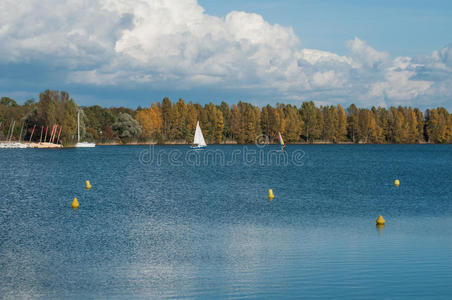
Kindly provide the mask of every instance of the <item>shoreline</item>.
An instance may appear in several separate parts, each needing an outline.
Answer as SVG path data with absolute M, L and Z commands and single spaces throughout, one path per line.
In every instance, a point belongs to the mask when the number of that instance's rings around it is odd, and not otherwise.
M 286 143 L 286 145 L 306 145 L 304 146 L 313 145 L 451 145 L 449 144 L 438 144 L 422 142 L 420 143 L 409 143 L 411 144 L 403 143 L 381 143 L 377 144 L 373 143 L 363 143 L 341 142 L 337 143 L 329 142 L 318 141 L 316 142 L 308 143 L 304 142 L 294 143 Z M 96 147 L 111 146 L 190 146 L 189 143 L 175 141 L 162 144 L 157 143 L 152 141 L 148 142 L 136 142 L 125 143 L 115 142 L 100 143 L 96 143 Z M 75 144 L 65 145 L 49 143 L 32 143 L 24 142 L 20 143 L 27 146 L 22 148 L 43 149 L 55 149 L 76 148 Z M 223 146 L 229 146 L 233 145 L 240 146 L 247 146 L 254 145 L 261 146 L 264 144 L 239 144 L 235 142 L 220 143 L 222 144 L 214 143 L 208 145 Z M 269 143 L 265 145 L 280 146 L 280 143 Z M 19 147 L 12 147 L 15 148 L 21 148 Z M 11 143 L 16 143 L 12 141 Z
M 299 143 L 286 143 L 286 145 L 452 145 L 448 143 L 446 144 L 438 144 L 422 142 L 423 143 L 364 143 L 342 142 L 337 143 L 329 142 L 315 142 L 311 143 L 301 142 Z M 160 144 L 152 142 L 134 142 L 130 143 L 99 143 L 95 146 L 152 146 L 150 145 L 159 146 L 184 146 L 182 145 L 191 146 L 187 143 L 171 142 Z M 253 143 L 249 144 L 227 143 L 213 143 L 207 145 L 222 145 L 227 146 L 236 145 L 240 146 L 255 145 L 259 145 Z M 269 143 L 265 145 L 271 145 L 278 146 L 281 144 L 275 143 Z M 69 145 L 64 148 L 72 148 L 75 146 L 69 146 Z

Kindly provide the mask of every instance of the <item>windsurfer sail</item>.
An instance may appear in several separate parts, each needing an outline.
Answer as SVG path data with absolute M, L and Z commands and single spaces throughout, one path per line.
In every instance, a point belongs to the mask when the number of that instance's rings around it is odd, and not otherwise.
M 286 146 L 284 142 L 280 132 L 278 132 L 279 136 L 279 138 L 281 146 L 281 151 L 283 152 Z

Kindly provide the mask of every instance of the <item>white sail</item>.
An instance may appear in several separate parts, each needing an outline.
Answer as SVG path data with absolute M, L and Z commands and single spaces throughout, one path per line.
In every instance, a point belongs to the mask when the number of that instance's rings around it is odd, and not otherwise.
M 194 135 L 194 140 L 193 144 L 197 146 L 205 147 L 207 145 L 204 139 L 201 129 L 199 125 L 199 121 L 198 121 L 196 126 L 195 137 Z

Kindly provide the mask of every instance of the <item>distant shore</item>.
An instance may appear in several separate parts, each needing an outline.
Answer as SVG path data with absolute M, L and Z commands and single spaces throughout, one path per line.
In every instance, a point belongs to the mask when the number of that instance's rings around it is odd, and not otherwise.
M 337 142 L 336 143 L 325 141 L 316 141 L 314 142 L 306 142 L 290 143 L 286 143 L 286 145 L 412 145 L 429 144 L 434 145 L 436 144 L 423 142 L 411 144 L 407 143 L 403 144 L 404 143 L 381 143 L 377 144 L 373 143 L 369 143 Z M 189 143 L 178 141 L 170 141 L 163 143 L 158 143 L 153 141 L 143 142 L 134 141 L 132 142 L 124 143 L 116 142 L 96 143 L 96 146 L 142 146 L 157 145 L 162 146 L 169 145 L 167 146 L 176 145 L 190 145 Z M 229 141 L 221 144 L 216 143 L 208 144 L 211 145 L 256 145 L 254 144 L 239 144 L 233 141 Z M 277 143 L 268 143 L 268 145 L 280 145 Z M 67 148 L 73 147 L 76 145 L 69 146 L 68 144 Z
M 0 148 L 34 148 L 41 149 L 76 148 L 74 144 L 69 144 L 65 145 L 49 143 L 34 143 L 22 142 L 22 143 L 11 141 L 13 142 L 1 142 Z M 114 142 L 96 143 L 96 146 L 148 146 L 152 145 L 165 146 L 173 146 L 184 145 L 189 146 L 190 144 L 185 142 L 177 141 L 172 141 L 163 143 L 159 143 L 151 141 L 145 142 L 133 141 L 128 143 Z M 422 142 L 413 144 L 404 143 L 381 143 L 377 144 L 373 143 L 363 143 L 341 142 L 336 143 L 323 141 L 316 141 L 311 143 L 304 142 L 294 143 L 286 143 L 286 145 L 436 145 L 438 144 Z M 255 144 L 239 144 L 233 141 L 222 143 L 221 144 L 213 143 L 208 145 L 241 145 L 245 146 L 250 145 L 257 145 Z M 8 144 L 17 144 L 26 145 L 23 147 L 3 147 Z M 279 143 L 268 143 L 267 145 L 279 146 Z
M 96 143 L 96 146 L 144 146 L 155 145 L 164 146 L 189 145 L 191 144 L 184 141 L 168 141 L 164 143 L 158 143 L 154 141 L 131 141 L 126 143 L 124 142 L 116 142 L 112 141 L 110 142 Z M 369 143 L 337 142 L 335 143 L 327 141 L 315 141 L 308 143 L 309 142 L 286 143 L 286 145 L 411 145 L 428 144 L 435 145 L 431 143 L 422 142 L 414 144 L 407 144 L 383 143 L 379 144 Z M 20 142 L 22 143 L 11 141 L 13 142 L 3 142 L 3 144 L 21 144 L 27 146 L 21 148 L 38 148 L 42 149 L 57 148 L 75 148 L 76 144 L 68 144 L 64 145 L 51 143 L 47 142 L 39 143 Z M 211 145 L 256 145 L 254 144 L 239 144 L 234 141 L 228 141 L 220 144 L 216 143 L 208 144 Z M 279 143 L 267 143 L 267 145 L 279 145 Z M 9 148 L 7 147 L 0 147 L 1 148 Z

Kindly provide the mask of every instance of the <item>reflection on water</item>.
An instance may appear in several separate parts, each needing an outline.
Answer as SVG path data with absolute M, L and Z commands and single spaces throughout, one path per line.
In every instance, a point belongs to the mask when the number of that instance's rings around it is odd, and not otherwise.
M 376 226 L 379 237 L 380 236 L 382 235 L 384 231 L 385 225 L 379 224 L 376 225 Z
M 52 152 L 35 150 L 0 152 L 0 179 L 0 295 L 5 298 L 138 298 L 282 298 L 289 297 L 362 298 L 387 297 L 446 298 L 451 294 L 452 278 L 452 228 L 451 175 L 452 153 L 450 146 L 290 146 L 287 150 L 302 149 L 310 163 L 296 166 L 235 164 L 228 166 L 207 165 L 141 164 L 139 159 L 144 147 L 100 147 L 92 149 L 70 149 Z M 227 161 L 239 146 L 211 147 L 223 152 Z M 387 221 L 385 226 L 375 226 L 375 219 L 381 213 Z M 79 198 L 80 207 L 76 212 L 70 208 L 73 197 Z M 267 195 L 269 187 L 274 190 L 275 198 L 269 202 Z M 90 181 L 94 187 L 88 191 L 84 188 L 85 179 Z M 398 189 L 393 186 L 394 177 L 403 183 Z M 187 147 L 175 147 L 183 154 Z M 159 147 L 163 152 L 174 147 Z

